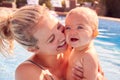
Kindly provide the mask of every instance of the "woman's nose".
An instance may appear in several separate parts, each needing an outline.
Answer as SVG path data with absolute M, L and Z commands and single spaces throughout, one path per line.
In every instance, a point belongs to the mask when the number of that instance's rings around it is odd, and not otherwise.
M 65 38 L 65 34 L 62 32 L 65 30 L 60 30 L 62 31 L 59 31 L 57 35 L 59 41 L 60 40 L 64 40 Z
M 60 30 L 63 34 L 65 31 L 65 27 L 63 25 Z
M 63 33 L 64 33 L 65 29 L 64 25 L 60 24 L 58 28 L 59 31 Z

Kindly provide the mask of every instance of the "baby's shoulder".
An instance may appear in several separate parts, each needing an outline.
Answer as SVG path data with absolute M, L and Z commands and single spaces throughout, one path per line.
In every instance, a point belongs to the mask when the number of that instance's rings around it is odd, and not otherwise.
M 97 53 L 96 52 L 88 51 L 87 53 L 86 51 L 82 57 L 84 59 L 96 59 L 97 57 Z

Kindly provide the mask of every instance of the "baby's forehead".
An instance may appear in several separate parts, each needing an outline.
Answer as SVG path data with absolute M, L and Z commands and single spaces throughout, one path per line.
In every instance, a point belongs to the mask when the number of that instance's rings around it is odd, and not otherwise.
M 72 10 L 71 10 L 69 14 L 72 15 L 82 16 L 93 17 L 98 15 L 96 14 L 95 11 L 92 10 L 87 8 L 76 8 Z
M 86 19 L 84 20 L 88 22 L 92 25 L 94 26 L 92 27 L 97 27 L 98 25 L 98 17 L 95 11 L 91 9 L 82 7 L 77 7 L 79 8 L 72 9 L 68 15 L 69 18 L 71 16 L 83 19 Z
M 88 13 L 84 10 L 78 9 L 74 9 L 76 10 L 72 10 L 68 15 L 68 19 L 71 18 L 69 19 L 73 18 L 77 18 L 78 20 L 82 20 L 81 19 L 86 21 L 87 22 L 92 18 L 95 16 L 91 15 L 91 13 Z

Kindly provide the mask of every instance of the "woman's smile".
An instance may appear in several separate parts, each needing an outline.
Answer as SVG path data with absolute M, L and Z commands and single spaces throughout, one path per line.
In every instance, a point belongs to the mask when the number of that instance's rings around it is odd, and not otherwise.
M 60 42 L 57 48 L 57 52 L 58 51 L 66 50 L 67 46 L 67 45 L 65 40 L 64 40 Z

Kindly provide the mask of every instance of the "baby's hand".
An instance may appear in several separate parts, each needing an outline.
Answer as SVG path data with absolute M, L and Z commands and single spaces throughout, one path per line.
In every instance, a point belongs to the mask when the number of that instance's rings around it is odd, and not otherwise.
M 103 75 L 105 74 L 98 73 L 97 78 L 97 80 L 107 80 L 105 76 Z

